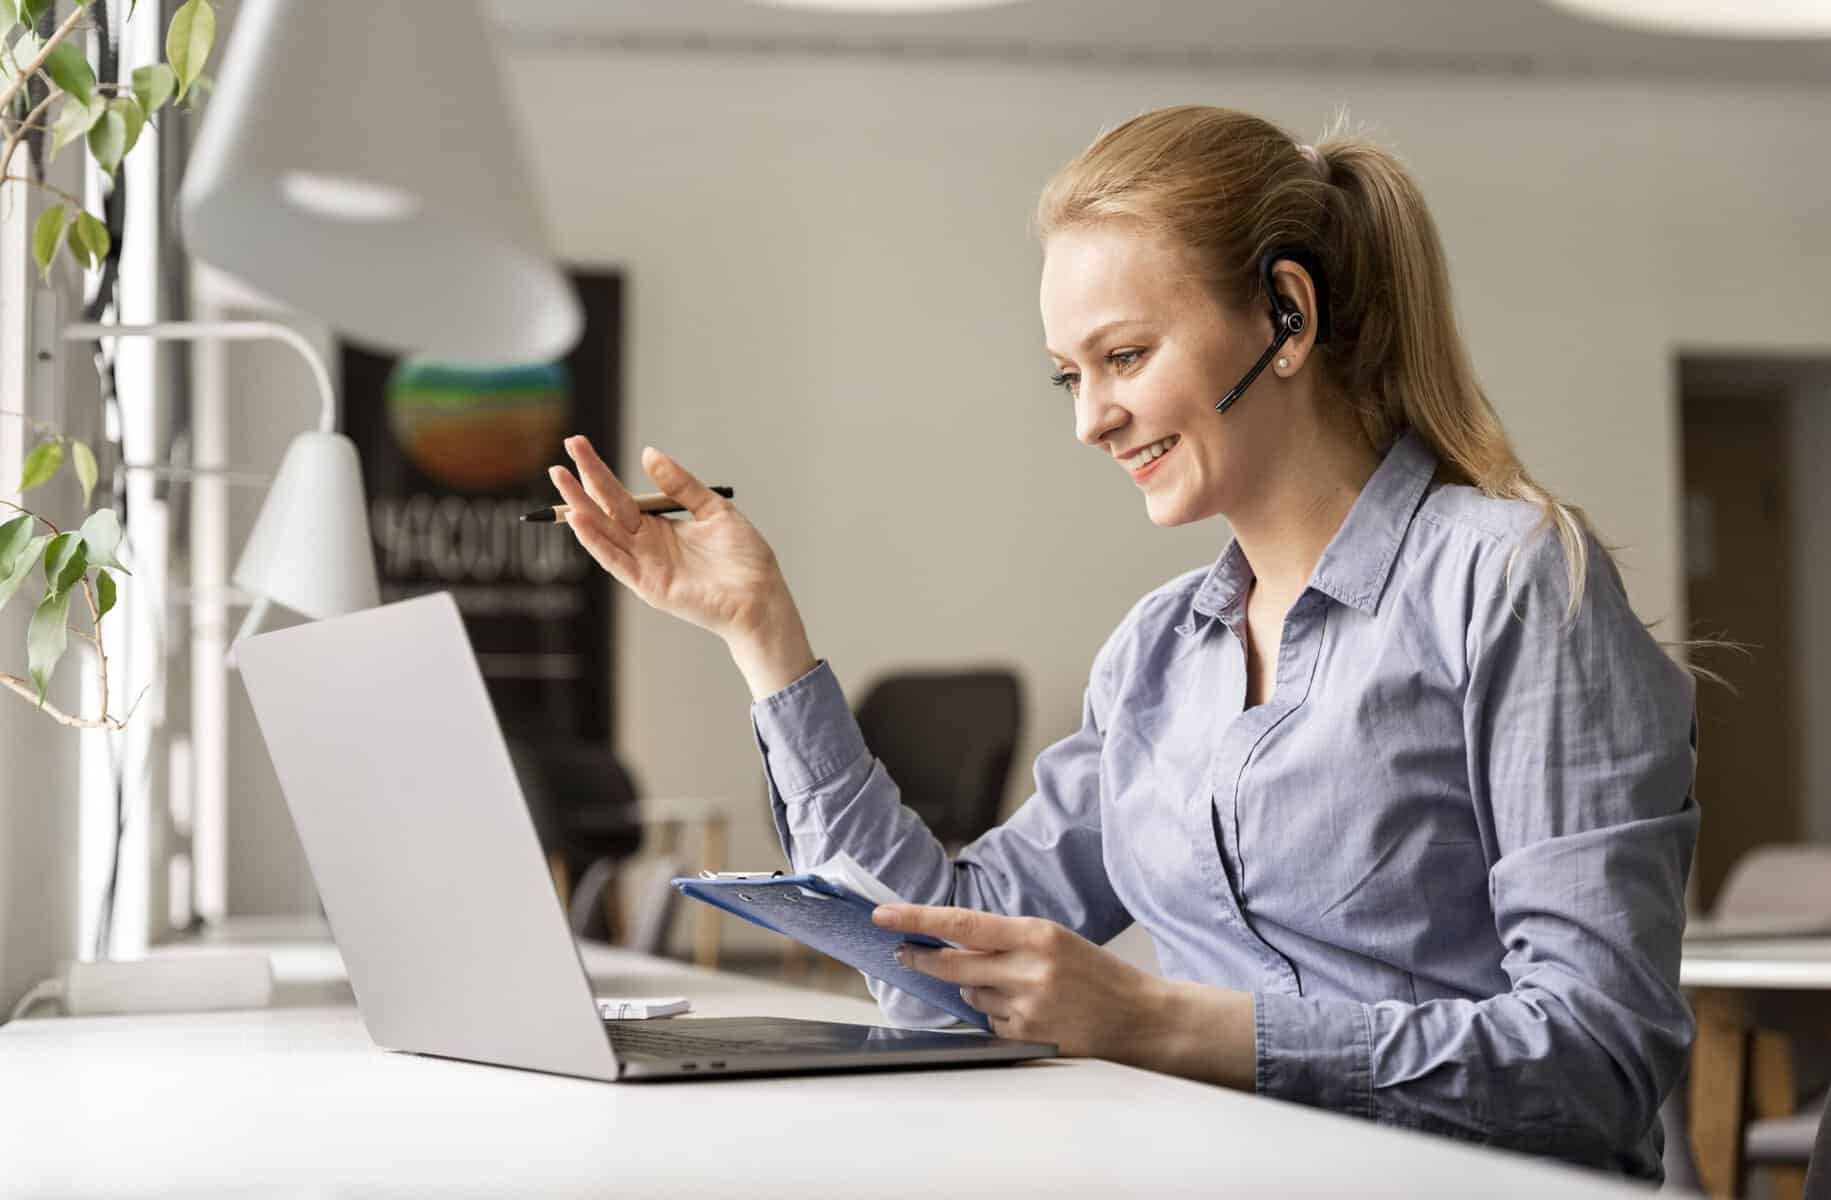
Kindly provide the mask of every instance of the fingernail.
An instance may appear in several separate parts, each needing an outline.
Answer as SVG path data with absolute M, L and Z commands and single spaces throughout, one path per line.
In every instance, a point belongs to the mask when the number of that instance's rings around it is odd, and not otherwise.
M 898 945 L 894 952 L 895 957 L 898 964 L 906 969 L 910 967 L 909 952 L 906 945 Z
M 887 906 L 880 905 L 874 908 L 872 914 L 872 920 L 879 925 L 891 924 L 893 917 L 892 910 Z

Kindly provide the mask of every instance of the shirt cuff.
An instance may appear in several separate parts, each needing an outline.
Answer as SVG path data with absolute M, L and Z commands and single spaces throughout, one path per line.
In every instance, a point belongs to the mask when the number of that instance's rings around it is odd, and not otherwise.
M 1362 1004 L 1272 993 L 1255 994 L 1256 1091 L 1272 1097 L 1372 1118 L 1372 1022 L 1370 1010 Z
M 844 695 L 826 660 L 821 660 L 805 675 L 752 705 L 753 728 L 772 781 L 785 799 L 806 795 L 869 752 Z

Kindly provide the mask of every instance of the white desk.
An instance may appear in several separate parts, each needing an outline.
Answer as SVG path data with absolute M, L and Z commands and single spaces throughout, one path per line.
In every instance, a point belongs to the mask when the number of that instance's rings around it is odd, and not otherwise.
M 1050 1192 L 1055 1196 L 1176 1195 L 1591 1197 L 1643 1196 L 1644 1191 L 1572 1169 L 1096 1061 L 1059 1059 L 1006 1068 L 612 1085 L 376 1050 L 350 1007 L 322 1006 L 241 1013 L 16 1021 L 0 1030 L 0 1186 L 10 1194 L 548 1195 L 949 1196 Z M 587 954 L 599 991 L 688 993 L 702 1015 L 776 1015 L 873 1022 L 874 1006 L 845 997 L 801 991 L 598 948 Z M 276 964 L 283 988 L 333 984 L 341 966 L 330 948 L 297 946 Z
M 1831 937 L 1804 938 L 1763 938 L 1686 941 L 1680 969 L 1682 986 L 1693 988 L 1756 988 L 1768 990 L 1831 990 Z

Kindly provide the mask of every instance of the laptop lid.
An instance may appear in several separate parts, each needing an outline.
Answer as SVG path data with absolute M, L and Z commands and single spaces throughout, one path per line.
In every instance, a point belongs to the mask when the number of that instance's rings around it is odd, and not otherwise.
M 382 1047 L 609 1080 L 619 1072 L 455 601 L 438 593 L 252 637 L 238 647 L 240 670 L 370 1036 Z

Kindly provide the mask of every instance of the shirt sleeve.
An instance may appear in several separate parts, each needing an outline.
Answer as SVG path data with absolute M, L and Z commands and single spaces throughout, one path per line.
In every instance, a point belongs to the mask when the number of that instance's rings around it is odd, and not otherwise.
M 774 825 L 794 868 L 804 871 L 842 850 L 912 903 L 956 906 L 1009 915 L 1037 916 L 1053 920 L 1096 942 L 1108 941 L 1133 920 L 1109 884 L 1103 860 L 1100 814 L 1100 759 L 1105 721 L 1099 658 L 1084 697 L 1080 729 L 1044 750 L 1035 762 L 1035 794 L 1008 820 L 979 838 L 952 860 L 915 812 L 901 804 L 897 786 L 869 751 L 830 667 L 823 661 L 802 678 L 752 705 L 753 730 L 764 758 Z M 889 1020 L 911 1026 L 948 1024 L 956 1018 L 878 980 L 866 980 Z
M 1544 531 L 1523 544 L 1484 590 L 1470 625 L 1464 728 L 1475 815 L 1490 859 L 1489 894 L 1510 991 L 1487 998 L 1363 1004 L 1281 995 L 1256 997 L 1257 1084 L 1264 1092 L 1403 1125 L 1639 1173 L 1658 1169 L 1644 1160 L 1646 1138 L 1681 1068 L 1695 1028 L 1678 984 L 1684 889 L 1700 817 L 1692 792 L 1695 761 L 1694 693 L 1690 677 L 1666 656 L 1633 614 L 1613 564 L 1592 538 L 1583 599 L 1568 622 L 1565 558 L 1556 535 Z

